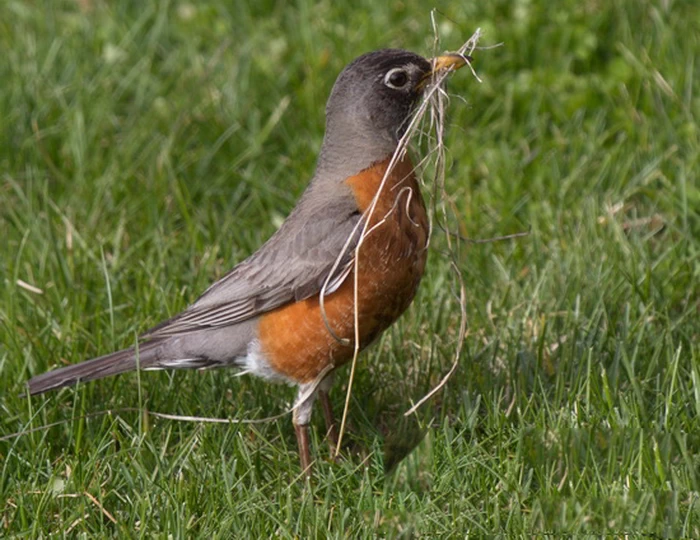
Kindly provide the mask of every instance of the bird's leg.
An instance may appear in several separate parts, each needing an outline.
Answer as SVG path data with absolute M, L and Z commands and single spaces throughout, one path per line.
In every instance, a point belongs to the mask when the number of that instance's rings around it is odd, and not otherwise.
M 312 384 L 301 384 L 299 389 L 294 407 L 293 418 L 293 423 L 297 440 L 301 467 L 304 474 L 307 478 L 311 478 L 312 466 L 310 451 L 309 425 L 313 406 L 316 396 L 316 390 Z
M 334 372 L 332 372 L 324 378 L 319 385 L 318 391 L 323 411 L 324 418 L 326 426 L 326 435 L 330 449 L 332 458 L 335 459 L 338 446 L 338 432 L 334 417 L 332 406 L 329 397 L 329 392 L 334 380 Z
M 324 390 L 319 390 L 319 396 L 321 403 L 326 426 L 326 435 L 331 452 L 332 457 L 335 457 L 336 451 L 338 444 L 338 433 L 328 392 Z
M 294 425 L 298 446 L 301 467 L 303 472 L 307 477 L 311 477 L 312 468 L 311 467 L 310 448 L 309 437 L 309 424 L 294 424 Z

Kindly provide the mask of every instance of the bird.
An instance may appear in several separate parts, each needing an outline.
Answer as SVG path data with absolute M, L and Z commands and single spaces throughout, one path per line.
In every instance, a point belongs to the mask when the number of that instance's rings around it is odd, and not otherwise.
M 314 173 L 300 199 L 276 232 L 256 251 L 213 284 L 185 310 L 141 334 L 135 346 L 34 376 L 26 382 L 28 396 L 135 370 L 232 367 L 267 380 L 291 384 L 298 388 L 292 416 L 302 471 L 310 474 L 312 464 L 309 437 L 311 412 L 316 398 L 321 402 L 329 446 L 334 451 L 338 436 L 329 396 L 335 370 L 354 357 L 358 335 L 358 350 L 364 349 L 401 316 L 413 300 L 425 270 L 429 235 L 429 221 L 414 167 L 408 154 L 393 157 L 429 81 L 438 71 L 459 69 L 472 59 L 452 52 L 429 59 L 403 49 L 382 49 L 361 55 L 340 71 L 326 104 L 325 132 Z

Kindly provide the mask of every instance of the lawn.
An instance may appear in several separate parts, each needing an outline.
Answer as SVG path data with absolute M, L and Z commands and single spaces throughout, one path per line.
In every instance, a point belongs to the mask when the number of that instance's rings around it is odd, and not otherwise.
M 320 413 L 312 423 L 315 476 L 308 485 L 300 475 L 294 432 L 289 418 L 258 424 L 209 424 L 160 419 L 145 411 L 218 418 L 260 419 L 285 411 L 295 391 L 224 371 L 135 373 L 29 399 L 19 396 L 31 375 L 131 345 L 139 333 L 183 308 L 276 230 L 312 175 L 324 128 L 323 105 L 341 67 L 361 53 L 391 45 L 430 55 L 435 52 L 429 5 L 422 2 L 297 2 L 4 0 L 0 13 L 0 438 L 0 536 L 239 537 L 441 537 L 603 535 L 700 538 L 700 4 L 694 0 L 436 2 L 440 50 L 455 49 L 480 26 L 483 45 L 504 44 L 473 54 L 481 84 L 464 69 L 452 77 L 446 132 L 446 189 L 433 202 L 441 222 L 472 240 L 530 231 L 528 236 L 488 243 L 457 241 L 435 226 L 427 272 L 417 299 L 401 320 L 361 357 L 353 387 L 343 461 L 331 462 Z M 457 371 L 443 390 L 409 418 L 403 413 L 449 371 L 457 347 L 460 277 L 466 288 L 467 333 Z M 337 414 L 342 411 L 349 370 L 340 371 L 332 398 Z M 433 192 L 430 166 L 425 173 L 426 196 Z

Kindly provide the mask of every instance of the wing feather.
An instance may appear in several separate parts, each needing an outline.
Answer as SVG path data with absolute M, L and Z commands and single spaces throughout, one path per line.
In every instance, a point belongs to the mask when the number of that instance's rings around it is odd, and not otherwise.
M 332 206 L 316 207 L 312 204 L 299 204 L 279 230 L 256 252 L 207 289 L 201 297 L 181 313 L 146 332 L 143 337 L 149 339 L 210 328 L 232 325 L 248 320 L 289 302 L 302 300 L 319 293 L 327 279 L 326 294 L 330 294 L 338 288 L 351 272 L 353 254 L 360 232 L 361 217 L 353 200 L 342 198 Z

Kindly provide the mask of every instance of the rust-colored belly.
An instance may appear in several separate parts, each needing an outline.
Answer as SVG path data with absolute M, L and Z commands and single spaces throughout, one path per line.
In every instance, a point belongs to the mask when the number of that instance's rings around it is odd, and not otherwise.
M 385 184 L 371 218 L 368 230 L 372 229 L 360 245 L 358 257 L 358 310 L 360 345 L 364 348 L 403 313 L 413 299 L 424 271 L 427 256 L 428 224 L 425 208 L 410 160 L 406 158 L 399 162 Z M 326 319 L 338 338 L 349 341 L 350 345 L 339 342 L 328 330 L 324 322 L 318 296 L 283 306 L 263 316 L 259 322 L 258 335 L 263 352 L 271 367 L 281 374 L 300 383 L 311 382 L 329 365 L 336 367 L 350 360 L 354 352 L 354 298 L 355 276 L 352 272 L 337 291 L 325 297 L 324 304 Z M 389 163 L 388 159 L 346 180 L 352 189 L 360 211 L 365 212 L 376 194 Z

